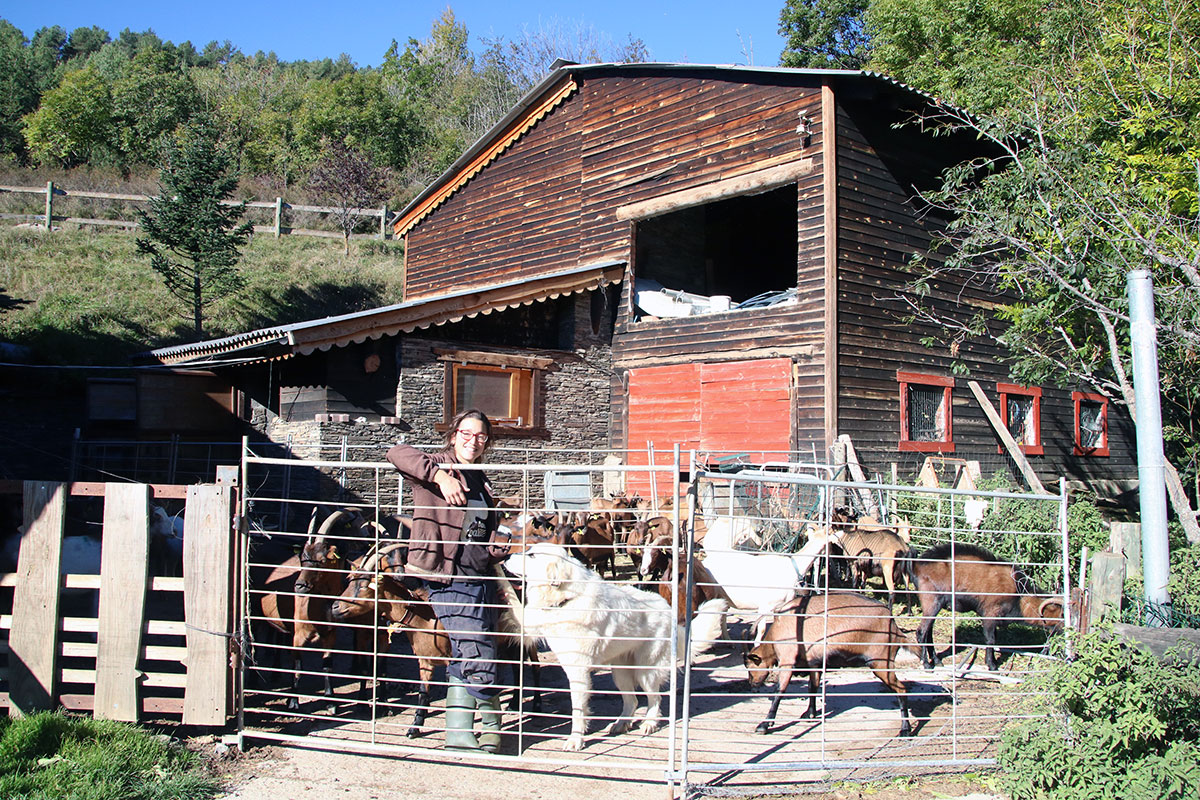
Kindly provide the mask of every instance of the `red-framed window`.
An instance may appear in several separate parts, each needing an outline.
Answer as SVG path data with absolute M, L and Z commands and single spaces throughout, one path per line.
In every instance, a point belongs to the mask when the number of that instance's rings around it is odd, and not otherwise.
M 1072 397 L 1074 408 L 1074 451 L 1075 455 L 1109 456 L 1108 421 L 1108 399 L 1101 395 L 1083 392 L 1073 392 Z
M 952 377 L 901 371 L 897 371 L 900 401 L 900 440 L 898 446 L 899 451 L 936 452 L 954 452 L 952 417 L 952 390 L 955 382 Z
M 1034 455 L 1043 455 L 1043 448 L 1040 431 L 1042 389 L 1035 387 L 1027 387 L 1013 384 L 997 383 L 997 390 L 1000 396 L 1000 415 L 1007 429 L 1024 453 Z

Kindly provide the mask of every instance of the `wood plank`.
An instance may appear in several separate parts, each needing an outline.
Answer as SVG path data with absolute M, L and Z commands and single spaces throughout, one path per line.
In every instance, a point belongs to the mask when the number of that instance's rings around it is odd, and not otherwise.
M 642 220 L 675 211 L 792 183 L 802 176 L 812 172 L 814 168 L 812 158 L 805 159 L 775 167 L 726 178 L 693 188 L 661 195 L 649 199 L 619 207 L 615 213 L 618 221 Z
M 54 676 L 57 652 L 61 551 L 65 520 L 66 487 L 64 483 L 27 481 L 24 488 L 24 535 L 21 541 L 18 562 L 18 583 L 14 591 L 12 628 L 9 635 L 9 671 L 10 711 L 19 715 L 53 708 L 55 693 Z
M 831 83 L 826 80 L 821 89 L 822 163 L 824 209 L 824 241 L 823 245 L 824 283 L 824 429 L 825 449 L 832 447 L 838 432 L 838 346 L 838 315 L 839 223 L 838 140 L 837 103 Z
M 1190 644 L 1190 651 L 1185 651 L 1185 657 L 1190 656 L 1192 662 L 1200 661 L 1200 630 L 1188 628 L 1154 628 L 1138 626 L 1117 622 L 1114 626 L 1114 632 L 1117 637 L 1138 648 L 1153 655 L 1160 661 L 1166 661 L 1166 651 L 1181 644 Z
M 968 381 L 969 387 L 989 421 L 1033 491 L 1039 494 L 1048 494 L 1021 449 L 1000 418 L 998 413 L 986 397 L 977 381 Z
M 1106 613 L 1115 610 L 1119 616 L 1126 572 L 1125 556 L 1117 553 L 1099 552 L 1093 555 L 1090 562 L 1090 572 L 1088 576 L 1088 627 L 1093 627 L 1102 620 Z
M 221 485 L 189 486 L 186 506 L 187 532 L 184 538 L 184 594 L 187 652 L 187 677 L 184 701 L 184 724 L 225 725 L 230 698 L 229 637 L 231 633 L 231 613 L 232 495 L 230 487 Z
M 133 722 L 138 720 L 138 668 L 148 580 L 149 542 L 149 487 L 145 484 L 110 483 L 106 489 L 101 556 L 101 582 L 99 600 L 95 716 Z

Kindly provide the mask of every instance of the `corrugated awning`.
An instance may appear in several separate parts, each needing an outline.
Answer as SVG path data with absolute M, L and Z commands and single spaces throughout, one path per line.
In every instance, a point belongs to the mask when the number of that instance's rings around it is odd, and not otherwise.
M 387 307 L 259 330 L 205 342 L 158 349 L 139 355 L 140 360 L 172 365 L 230 365 L 309 354 L 313 352 L 455 322 L 466 318 L 603 287 L 624 279 L 625 262 L 604 262 L 505 283 L 474 286 L 455 292 L 420 298 Z

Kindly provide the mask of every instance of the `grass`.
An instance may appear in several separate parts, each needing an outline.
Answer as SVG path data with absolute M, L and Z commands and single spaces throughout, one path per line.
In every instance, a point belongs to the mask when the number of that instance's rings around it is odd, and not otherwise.
M 69 230 L 50 232 L 38 229 L 0 226 L 0 341 L 31 347 L 38 362 L 60 364 L 124 364 L 131 354 L 158 347 L 193 341 L 189 307 L 169 295 L 147 260 L 136 253 L 135 234 L 115 231 Z M 363 240 L 352 241 L 350 255 L 345 257 L 341 240 L 294 236 L 277 239 L 259 234 L 245 247 L 239 268 L 247 284 L 241 293 L 211 306 L 203 338 L 217 338 L 260 328 L 357 311 L 399 302 L 402 282 L 403 246 L 399 242 Z
M 45 712 L 21 718 L 0 718 L 0 797 L 10 800 L 202 800 L 214 797 L 221 791 L 218 783 L 206 773 L 200 759 L 183 747 L 129 724 L 74 716 L 59 712 Z

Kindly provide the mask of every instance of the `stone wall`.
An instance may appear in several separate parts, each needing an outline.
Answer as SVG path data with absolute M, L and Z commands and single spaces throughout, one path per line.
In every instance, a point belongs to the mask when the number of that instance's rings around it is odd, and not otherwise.
M 592 330 L 592 301 L 589 293 L 539 304 L 559 319 L 559 344 L 571 347 L 531 351 L 536 355 L 553 357 L 556 365 L 545 373 L 539 402 L 545 435 L 526 437 L 506 435 L 492 443 L 506 451 L 517 447 L 522 453 L 493 452 L 491 461 L 573 463 L 600 463 L 603 456 L 595 454 L 608 446 L 610 421 L 611 319 L 607 314 L 597 333 Z M 405 433 L 400 425 L 377 422 L 354 423 L 344 415 L 326 415 L 319 420 L 284 422 L 274 415 L 255 413 L 256 427 L 278 444 L 290 440 L 293 456 L 302 459 L 340 460 L 344 442 L 347 461 L 382 462 L 387 448 L 400 441 L 421 445 L 441 444 L 444 434 L 435 427 L 444 421 L 446 362 L 437 359 L 435 348 L 470 347 L 487 350 L 487 342 L 466 342 L 453 331 L 436 328 L 418 335 L 403 335 L 398 344 L 397 417 L 412 427 Z M 387 478 L 377 478 L 374 470 L 318 468 L 299 477 L 294 469 L 288 479 L 292 497 L 315 490 L 325 500 L 395 503 L 395 483 Z M 519 474 L 503 473 L 492 476 L 501 495 L 521 489 Z M 541 477 L 531 478 L 540 487 Z

